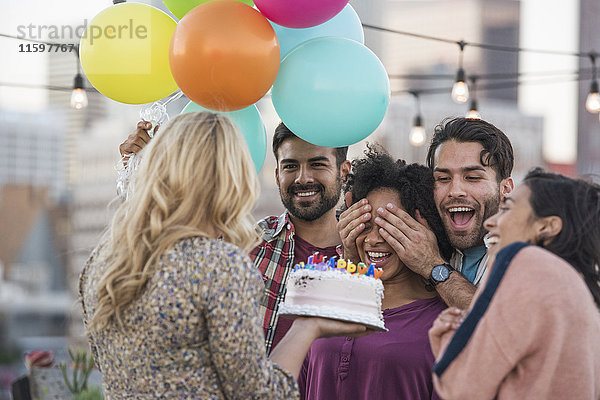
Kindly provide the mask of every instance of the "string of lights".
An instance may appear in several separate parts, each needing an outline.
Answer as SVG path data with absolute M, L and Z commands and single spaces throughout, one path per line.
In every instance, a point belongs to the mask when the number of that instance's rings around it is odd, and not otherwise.
M 514 87 L 525 83 L 518 79 L 525 76 L 539 76 L 561 74 L 571 75 L 573 71 L 548 71 L 483 74 L 477 75 L 473 74 L 467 75 L 463 67 L 463 54 L 466 47 L 475 47 L 487 50 L 509 52 L 527 52 L 531 53 L 589 58 L 592 64 L 592 69 L 577 71 L 579 81 L 581 76 L 590 73 L 592 76 L 590 90 L 586 103 L 586 109 L 592 113 L 600 113 L 600 97 L 596 75 L 596 66 L 595 62 L 597 55 L 595 51 L 585 52 L 574 52 L 516 47 L 452 39 L 412 32 L 387 28 L 368 24 L 362 24 L 363 28 L 420 39 L 441 42 L 459 46 L 458 66 L 454 84 L 451 89 L 451 98 L 458 103 L 466 103 L 469 99 L 469 90 L 468 79 L 473 83 L 480 80 L 511 79 L 516 80 L 498 85 L 484 85 L 478 89 L 483 90 L 489 90 Z M 80 65 L 78 60 L 77 71 L 74 81 L 71 105 L 78 110 L 87 105 L 86 91 L 83 84 L 83 77 L 80 71 Z M 391 74 L 389 79 L 447 79 L 453 77 L 450 75 L 405 75 Z M 0 37 L 51 45 L 55 43 L 0 33 Z M 420 89 L 419 94 L 442 93 L 448 90 L 447 88 Z M 403 92 L 409 93 L 416 92 L 411 89 L 392 92 L 395 94 Z
M 588 69 L 572 70 L 539 71 L 516 72 L 512 73 L 500 73 L 478 74 L 470 74 L 470 78 L 474 76 L 479 80 L 493 80 L 514 79 L 522 77 L 551 77 L 560 78 L 561 76 L 578 74 L 583 75 L 588 75 L 592 76 L 594 70 L 591 68 Z M 389 79 L 410 80 L 445 80 L 454 79 L 456 75 L 446 74 L 389 74 Z
M 70 92 L 74 91 L 72 87 L 40 84 L 17 83 L 11 82 L 0 82 L 0 87 L 11 87 L 29 89 L 41 89 L 53 91 Z M 84 90 L 88 93 L 98 93 L 94 88 L 85 88 Z
M 414 38 L 440 42 L 459 46 L 458 68 L 452 88 L 429 88 L 416 91 L 412 88 L 393 91 L 392 94 L 405 93 L 411 94 L 417 98 L 421 94 L 433 94 L 446 93 L 450 91 L 452 99 L 457 103 L 466 103 L 469 99 L 469 87 L 467 80 L 471 81 L 473 95 L 470 104 L 469 110 L 466 115 L 467 118 L 481 118 L 477 108 L 476 92 L 475 87 L 477 80 L 496 80 L 513 79 L 507 82 L 487 84 L 478 88 L 478 90 L 490 90 L 511 88 L 526 84 L 540 84 L 557 83 L 556 75 L 561 74 L 560 82 L 588 80 L 591 72 L 591 81 L 589 93 L 586 102 L 586 110 L 591 113 L 600 115 L 600 100 L 599 85 L 597 80 L 596 59 L 598 55 L 595 51 L 583 52 L 576 52 L 506 46 L 456 40 L 406 31 L 391 29 L 363 23 L 363 27 L 377 31 L 396 34 Z M 586 70 L 572 71 L 549 71 L 533 73 L 516 72 L 512 73 L 473 74 L 466 75 L 463 65 L 463 54 L 466 46 L 488 50 L 519 53 L 524 52 L 585 58 L 589 58 L 591 62 L 591 68 Z M 444 74 L 439 75 L 431 74 L 408 74 L 404 75 L 389 75 L 390 79 L 419 80 L 426 80 L 451 79 L 452 75 Z M 419 146 L 423 143 L 412 140 L 413 136 L 421 138 L 422 124 L 420 105 L 418 103 L 415 122 L 409 138 L 410 143 L 414 146 Z M 524 81 L 520 79 L 526 76 L 541 77 L 555 76 L 550 80 Z M 563 75 L 571 75 L 564 79 Z
M 422 146 L 425 142 L 425 134 L 422 123 L 421 108 L 419 96 L 431 94 L 442 94 L 447 93 L 452 89 L 449 87 L 439 87 L 437 88 L 430 88 L 418 90 L 407 89 L 392 91 L 392 94 L 408 94 L 414 96 L 417 100 L 415 116 L 413 127 L 409 135 L 409 142 L 414 146 Z M 478 86 L 477 89 L 472 91 L 475 93 L 482 90 L 497 90 L 511 88 L 526 85 L 547 84 L 567 82 L 573 82 L 580 81 L 588 78 L 580 76 L 576 75 L 558 82 L 554 79 L 519 81 L 514 81 L 493 83 L 489 83 L 483 86 Z M 472 98 L 469 109 L 465 116 L 466 118 L 481 119 L 481 115 L 479 113 L 476 99 Z
M 552 55 L 559 55 L 581 57 L 589 57 L 592 52 L 572 52 L 541 49 L 537 49 L 517 47 L 506 46 L 490 44 L 474 42 L 468 42 L 461 40 L 456 40 L 438 37 L 406 31 L 392 29 L 366 24 L 361 25 L 366 28 L 384 32 L 399 34 L 405 36 L 422 39 L 447 43 L 459 45 L 463 44 L 463 47 L 469 46 L 472 47 L 476 47 L 488 50 L 492 50 L 510 52 L 525 52 Z

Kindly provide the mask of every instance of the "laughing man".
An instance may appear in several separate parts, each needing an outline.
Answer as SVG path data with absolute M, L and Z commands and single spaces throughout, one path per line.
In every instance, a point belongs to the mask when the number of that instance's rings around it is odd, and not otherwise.
M 441 257 L 433 234 L 421 218 L 418 222 L 405 212 L 391 205 L 374 211 L 381 217 L 375 222 L 380 226 L 381 234 L 397 253 L 405 265 L 429 281 L 448 305 L 464 309 L 468 308 L 476 289 L 485 275 L 487 259 L 484 239 L 486 231 L 482 224 L 488 217 L 496 213 L 502 199 L 513 190 L 514 184 L 511 175 L 514 159 L 512 146 L 507 136 L 492 124 L 482 120 L 463 118 L 455 118 L 446 121 L 436 127 L 427 155 L 427 164 L 433 171 L 435 181 L 434 198 L 446 231 L 455 251 L 448 263 Z M 370 219 L 371 206 L 364 199 L 348 209 L 341 215 L 338 226 L 346 254 L 351 258 L 355 251 L 355 239 L 364 228 L 363 222 Z

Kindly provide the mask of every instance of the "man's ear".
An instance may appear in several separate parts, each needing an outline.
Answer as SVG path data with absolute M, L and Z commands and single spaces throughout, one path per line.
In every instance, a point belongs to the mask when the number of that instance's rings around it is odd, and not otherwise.
M 275 181 L 278 188 L 280 186 L 279 182 L 278 171 L 278 167 L 276 167 L 274 173 L 275 171 Z
M 351 165 L 350 161 L 346 160 L 340 165 L 340 177 L 343 179 L 350 173 L 351 169 Z
M 500 195 L 502 201 L 508 194 L 509 194 L 513 191 L 514 187 L 514 182 L 512 178 L 513 177 L 509 177 L 504 179 L 500 182 Z
M 538 224 L 536 242 L 544 246 L 551 242 L 562 230 L 562 219 L 557 216 L 539 217 Z

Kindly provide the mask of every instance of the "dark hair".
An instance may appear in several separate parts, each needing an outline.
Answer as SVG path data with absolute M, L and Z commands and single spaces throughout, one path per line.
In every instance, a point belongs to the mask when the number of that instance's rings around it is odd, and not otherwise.
M 272 146 L 274 155 L 278 162 L 278 150 L 282 143 L 286 140 L 290 138 L 299 138 L 281 121 L 275 130 L 273 138 Z M 336 164 L 338 169 L 344 161 L 346 161 L 348 149 L 348 146 L 343 147 L 335 147 Z
M 430 168 L 434 168 L 435 162 L 435 153 L 438 147 L 443 143 L 450 140 L 454 140 L 458 142 L 478 142 L 484 147 L 480 155 L 480 161 L 482 165 L 489 166 L 495 170 L 498 182 L 511 176 L 514 163 L 514 158 L 513 149 L 510 141 L 504 133 L 492 124 L 483 120 L 460 117 L 446 119 L 434 128 L 434 134 L 427 153 L 427 164 Z
M 352 204 L 365 197 L 374 190 L 382 188 L 388 188 L 398 192 L 401 204 L 408 214 L 415 218 L 417 209 L 425 219 L 436 236 L 441 256 L 448 261 L 453 251 L 445 231 L 434 201 L 433 194 L 434 181 L 431 169 L 419 164 L 407 165 L 405 161 L 400 159 L 395 161 L 379 146 L 369 145 L 364 157 L 352 161 L 352 173 L 348 175 L 344 188 L 345 192 L 352 191 Z
M 539 217 L 556 216 L 560 217 L 562 221 L 562 230 L 552 239 L 550 243 L 543 247 L 565 260 L 583 274 L 586 283 L 593 295 L 596 302 L 600 307 L 600 185 L 578 179 L 569 178 L 562 175 L 547 172 L 539 167 L 530 171 L 524 179 L 523 184 L 527 185 L 531 192 L 529 201 L 535 214 Z

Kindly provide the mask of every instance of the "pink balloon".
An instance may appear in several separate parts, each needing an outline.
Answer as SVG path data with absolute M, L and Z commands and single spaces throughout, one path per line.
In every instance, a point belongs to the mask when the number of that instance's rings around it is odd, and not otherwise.
M 345 7 L 349 0 L 254 0 L 255 5 L 266 18 L 279 25 L 290 28 L 309 28 L 323 23 L 334 17 Z

